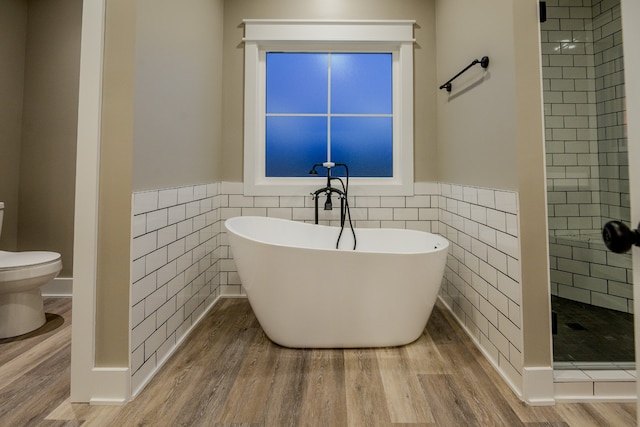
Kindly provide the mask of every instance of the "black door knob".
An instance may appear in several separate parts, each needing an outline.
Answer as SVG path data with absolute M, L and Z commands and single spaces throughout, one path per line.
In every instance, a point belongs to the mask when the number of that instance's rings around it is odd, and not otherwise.
M 609 221 L 604 226 L 602 232 L 602 236 L 605 244 L 610 251 L 617 253 L 624 253 L 630 250 L 633 245 L 640 246 L 640 234 L 637 229 L 632 230 L 623 223 L 619 221 Z

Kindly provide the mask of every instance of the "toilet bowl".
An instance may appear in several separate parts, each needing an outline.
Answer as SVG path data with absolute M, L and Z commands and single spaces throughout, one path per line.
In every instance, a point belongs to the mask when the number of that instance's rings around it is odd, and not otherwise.
M 0 339 L 17 336 L 33 331 L 43 325 L 46 321 L 40 287 L 47 283 L 58 275 L 62 268 L 61 255 L 54 252 L 36 251 L 16 252 L 0 251 Z M 2 217 L 4 204 L 0 201 L 0 228 L 2 225 Z

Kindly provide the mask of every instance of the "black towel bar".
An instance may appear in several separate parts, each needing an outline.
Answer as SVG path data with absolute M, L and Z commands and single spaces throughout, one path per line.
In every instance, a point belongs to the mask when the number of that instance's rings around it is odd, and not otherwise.
M 451 82 L 454 80 L 473 66 L 479 63 L 482 68 L 486 69 L 489 64 L 489 56 L 484 56 L 479 60 L 475 59 L 474 61 L 461 71 L 438 88 L 441 89 L 445 89 L 449 92 L 451 92 L 452 88 Z

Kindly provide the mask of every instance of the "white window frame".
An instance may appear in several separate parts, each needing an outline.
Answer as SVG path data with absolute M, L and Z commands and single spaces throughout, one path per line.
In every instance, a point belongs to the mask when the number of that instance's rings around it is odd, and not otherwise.
M 303 195 L 312 192 L 324 183 L 322 176 L 325 170 L 319 167 L 317 177 L 298 177 L 286 178 L 265 176 L 265 122 L 266 90 L 266 53 L 273 51 L 308 52 L 392 52 L 393 97 L 393 178 L 350 178 L 350 195 L 413 195 L 413 43 L 413 29 L 415 20 L 389 21 L 244 20 L 245 32 L 245 94 L 244 117 L 244 192 L 248 195 Z M 338 167 L 332 175 L 344 177 L 344 170 Z

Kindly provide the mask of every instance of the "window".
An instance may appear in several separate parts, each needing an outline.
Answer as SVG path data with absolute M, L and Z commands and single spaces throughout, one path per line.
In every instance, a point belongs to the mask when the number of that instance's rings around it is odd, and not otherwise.
M 351 194 L 413 194 L 413 90 L 412 77 L 413 21 L 354 21 L 336 22 L 314 21 L 250 21 L 245 21 L 245 140 L 244 184 L 246 194 L 295 195 L 306 194 L 321 185 L 320 179 L 307 175 L 313 164 L 328 161 L 349 164 Z M 338 168 L 333 175 L 343 175 Z
M 302 53 L 268 52 L 266 58 L 266 122 L 265 135 L 266 177 L 306 177 L 312 164 L 328 161 L 348 164 L 351 177 L 393 177 L 392 90 L 392 53 Z

